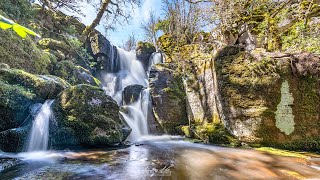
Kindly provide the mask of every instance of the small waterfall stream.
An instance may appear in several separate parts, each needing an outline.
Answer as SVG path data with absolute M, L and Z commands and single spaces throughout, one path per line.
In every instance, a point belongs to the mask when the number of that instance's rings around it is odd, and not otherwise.
M 29 136 L 27 148 L 27 152 L 39 151 L 43 151 L 47 150 L 49 133 L 49 126 L 50 118 L 52 118 L 52 113 L 51 106 L 54 100 L 47 100 L 42 106 L 35 118 L 32 124 L 32 127 Z
M 150 101 L 150 95 L 148 87 L 148 76 L 150 71 L 153 64 L 160 63 L 162 57 L 160 53 L 153 53 L 149 61 L 149 66 L 146 71 L 143 66 L 141 62 L 136 58 L 136 54 L 133 52 L 128 52 L 120 48 L 117 48 L 119 58 L 115 58 L 113 61 L 120 61 L 120 69 L 112 73 L 106 73 L 101 75 L 104 88 L 105 92 L 113 98 L 120 106 L 123 104 L 122 100 L 122 96 L 124 88 L 131 85 L 141 85 L 147 88 L 140 92 L 139 98 L 136 102 L 123 106 L 127 109 L 127 113 L 121 112 L 121 114 L 132 129 L 130 136 L 128 138 L 131 142 L 138 141 L 141 137 L 149 134 L 148 127 L 148 114 L 151 110 Z M 114 64 L 118 62 L 113 62 L 110 64 Z
M 135 102 L 127 106 L 124 106 L 127 108 L 128 112 L 127 114 L 122 112 L 120 112 L 126 121 L 132 129 L 132 131 L 129 137 L 128 136 L 128 140 L 132 141 L 136 141 L 140 140 L 141 137 L 149 134 L 147 119 L 149 111 L 149 106 L 150 98 L 149 89 L 144 89 L 140 94 L 138 101 Z

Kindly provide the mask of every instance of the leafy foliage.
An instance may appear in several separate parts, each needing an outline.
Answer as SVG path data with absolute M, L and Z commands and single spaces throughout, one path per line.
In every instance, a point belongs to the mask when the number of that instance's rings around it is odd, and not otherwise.
M 31 30 L 12 21 L 0 15 L 0 28 L 5 30 L 8 29 L 12 28 L 20 37 L 25 38 L 26 38 L 27 34 L 31 34 L 30 35 L 41 37 L 38 34 Z

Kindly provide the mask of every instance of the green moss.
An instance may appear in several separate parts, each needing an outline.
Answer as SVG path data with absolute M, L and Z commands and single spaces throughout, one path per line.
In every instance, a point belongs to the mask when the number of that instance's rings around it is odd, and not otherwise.
M 262 147 L 260 148 L 256 148 L 256 150 L 270 153 L 271 154 L 273 154 L 283 156 L 294 157 L 306 159 L 310 157 L 308 156 L 307 156 L 300 152 L 295 152 L 286 150 L 282 150 L 268 147 Z
M 64 79 L 73 85 L 82 84 L 88 84 L 96 86 L 100 86 L 101 84 L 101 82 L 99 80 L 92 76 L 91 72 L 84 68 L 80 66 L 76 66 L 72 61 L 67 60 L 56 63 L 55 66 L 53 68 L 52 74 Z
M 124 133 L 121 128 L 125 125 L 122 122 L 119 117 L 119 108 L 115 101 L 108 96 L 106 96 L 103 90 L 97 87 L 88 85 L 77 85 L 63 91 L 53 105 L 53 109 L 55 110 L 56 114 L 55 114 L 59 127 L 64 127 L 65 131 L 58 132 L 52 135 L 55 144 L 68 144 L 68 142 L 64 142 L 60 137 L 62 133 L 71 138 L 70 139 L 74 142 L 83 145 L 89 146 L 93 145 L 95 146 L 99 145 L 104 146 L 122 142 L 125 139 L 129 132 Z
M 235 137 L 230 134 L 221 123 L 207 123 L 200 125 L 184 126 L 179 127 L 180 129 L 186 137 L 199 139 L 204 142 L 208 143 L 225 145 L 238 146 L 239 142 L 237 141 Z
M 32 74 L 29 73 L 22 70 L 14 69 L 0 69 L 0 79 L 1 79 L 9 84 L 14 85 L 18 85 L 28 89 L 35 93 L 39 98 L 47 99 L 50 98 L 54 98 L 65 88 L 70 85 L 60 79 L 54 79 L 44 76 L 40 76 Z
M 47 53 L 43 52 L 42 50 L 38 48 L 32 39 L 28 37 L 26 39 L 22 39 L 13 32 L 9 30 L 3 31 L 5 30 L 0 29 L 0 62 L 8 64 L 11 68 L 19 68 L 31 73 L 42 74 L 48 74 L 48 69 L 50 68 L 51 60 Z

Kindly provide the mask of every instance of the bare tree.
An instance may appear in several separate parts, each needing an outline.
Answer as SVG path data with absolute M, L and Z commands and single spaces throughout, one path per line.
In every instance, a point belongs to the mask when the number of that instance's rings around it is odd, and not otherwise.
M 54 11 L 62 8 L 70 12 L 75 12 L 82 15 L 82 13 L 79 6 L 81 2 L 85 2 L 89 3 L 92 1 L 90 0 L 38 0 L 38 1 L 42 6 L 43 10 L 45 8 L 50 8 L 48 9 L 54 10 Z
M 185 0 L 163 0 L 163 5 L 164 3 L 163 9 L 165 13 L 165 19 L 168 23 L 166 24 L 167 26 L 165 30 L 165 33 L 169 33 L 174 36 L 180 39 L 179 41 L 186 41 L 186 43 L 190 43 L 193 39 L 194 35 L 207 25 L 206 18 L 207 14 L 204 14 L 204 10 L 206 7 L 201 3 L 190 3 Z
M 131 11 L 126 11 L 131 8 L 134 9 L 135 7 L 140 5 L 141 1 L 142 0 L 100 0 L 98 11 L 96 17 L 90 25 L 86 27 L 82 34 L 83 34 L 84 38 L 88 37 L 88 35 L 93 31 L 91 30 L 95 29 L 105 16 L 105 22 L 104 22 L 107 29 L 114 29 L 116 24 L 128 23 L 130 18 L 131 18 Z
M 129 36 L 127 41 L 123 43 L 122 48 L 126 50 L 126 51 L 130 51 L 135 50 L 137 42 L 137 39 L 136 39 L 134 34 L 133 34 L 129 35 Z
M 154 11 L 150 11 L 149 16 L 149 20 L 141 24 L 141 27 L 144 32 L 147 41 L 148 41 L 152 43 L 156 49 L 158 49 L 157 46 L 157 24 L 159 20 L 159 18 L 157 18 Z

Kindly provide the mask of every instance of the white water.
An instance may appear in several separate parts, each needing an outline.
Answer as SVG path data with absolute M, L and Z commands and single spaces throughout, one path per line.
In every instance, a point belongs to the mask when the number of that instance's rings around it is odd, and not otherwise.
M 136 58 L 136 56 L 134 52 L 128 52 L 122 49 L 118 48 L 117 48 L 119 56 L 120 65 L 120 69 L 119 72 L 115 73 L 107 73 L 102 75 L 102 80 L 106 94 L 110 95 L 120 106 L 122 102 L 122 93 L 125 87 L 129 86 L 130 85 L 138 84 L 146 87 L 148 83 L 147 82 L 147 75 L 144 69 L 142 64 Z
M 119 113 L 121 113 L 128 124 L 132 129 L 132 131 L 128 139 L 132 142 L 136 141 L 140 141 L 141 137 L 145 136 L 149 134 L 147 121 L 148 122 L 149 105 L 150 99 L 149 89 L 144 89 L 140 94 L 139 100 L 127 106 L 124 106 L 127 108 L 128 112 L 127 114 L 122 112 Z
M 148 88 L 148 76 L 152 65 L 161 62 L 161 54 L 155 53 L 150 57 L 148 71 L 146 72 L 141 62 L 136 59 L 136 54 L 133 52 L 128 52 L 117 47 L 119 58 L 114 60 L 120 60 L 120 70 L 116 73 L 106 73 L 101 76 L 104 87 L 105 92 L 109 95 L 120 105 L 122 105 L 122 95 L 124 88 L 130 85 L 141 85 Z M 143 136 L 149 135 L 148 126 L 148 115 L 150 108 L 150 98 L 149 89 L 147 88 L 141 92 L 138 101 L 135 102 L 124 107 L 128 109 L 127 113 L 120 112 L 128 124 L 132 129 L 131 135 L 127 138 L 132 142 L 137 141 Z M 111 64 L 114 64 L 113 60 Z
M 42 106 L 39 112 L 36 116 L 34 121 L 33 122 L 29 137 L 27 149 L 28 152 L 39 151 L 43 151 L 47 150 L 49 133 L 49 122 L 52 115 L 51 104 L 52 106 L 53 100 L 47 100 Z

